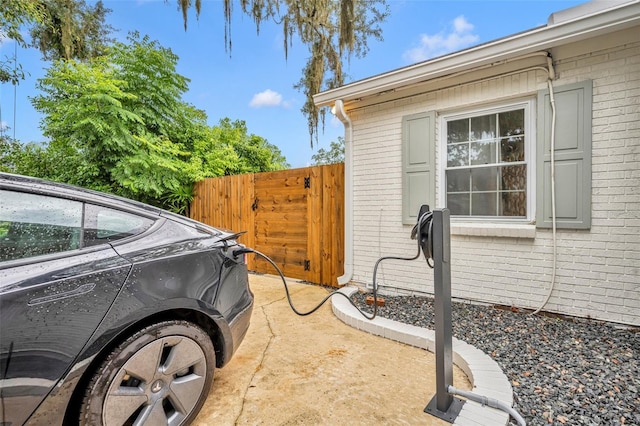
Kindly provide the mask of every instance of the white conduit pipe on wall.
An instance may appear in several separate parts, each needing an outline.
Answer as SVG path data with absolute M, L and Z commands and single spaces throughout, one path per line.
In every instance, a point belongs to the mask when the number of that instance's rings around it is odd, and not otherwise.
M 551 183 L 552 236 L 553 253 L 552 266 L 552 275 L 549 290 L 545 299 L 543 302 L 532 314 L 536 314 L 540 312 L 548 302 L 552 294 L 555 285 L 557 262 L 557 247 L 556 224 L 556 208 L 555 185 L 555 136 L 556 114 L 555 101 L 552 83 L 552 79 L 555 75 L 550 57 L 548 58 L 549 68 L 549 78 L 547 81 L 549 92 L 552 115 L 551 124 L 550 149 L 551 165 L 550 163 Z

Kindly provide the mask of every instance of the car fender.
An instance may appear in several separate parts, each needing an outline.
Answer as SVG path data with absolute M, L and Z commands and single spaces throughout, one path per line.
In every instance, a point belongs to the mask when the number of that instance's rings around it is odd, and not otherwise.
M 33 426 L 72 424 L 78 408 L 75 404 L 82 399 L 82 393 L 92 373 L 113 348 L 138 330 L 150 324 L 170 319 L 186 319 L 199 325 L 207 331 L 212 338 L 216 352 L 216 357 L 222 359 L 216 363 L 226 363 L 235 349 L 225 346 L 224 342 L 232 342 L 232 332 L 220 314 L 212 306 L 200 301 L 184 298 L 178 298 L 163 301 L 154 309 L 148 308 L 133 311 L 125 317 L 119 317 L 120 314 L 108 313 L 94 335 L 100 338 L 91 338 L 70 369 L 59 382 L 42 404 L 36 410 L 28 423 Z

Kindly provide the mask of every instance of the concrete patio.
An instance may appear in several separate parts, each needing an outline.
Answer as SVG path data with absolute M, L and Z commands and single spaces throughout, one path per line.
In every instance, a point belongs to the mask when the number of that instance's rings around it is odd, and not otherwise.
M 255 295 L 255 306 L 249 331 L 230 364 L 216 372 L 213 389 L 194 425 L 215 425 L 262 424 L 266 425 L 365 424 L 396 424 L 445 425 L 449 423 L 422 412 L 435 393 L 435 357 L 433 353 L 420 348 L 429 346 L 428 330 L 407 330 L 419 334 L 404 343 L 392 340 L 386 334 L 408 333 L 403 324 L 394 323 L 403 331 L 393 330 L 393 324 L 370 322 L 352 317 L 347 300 L 334 296 L 333 305 L 329 302 L 312 315 L 301 317 L 293 313 L 287 302 L 282 283 L 277 277 L 265 275 L 250 275 L 251 288 Z M 484 354 L 458 353 L 472 348 L 464 348 L 462 342 L 454 342 L 454 361 L 467 371 L 454 366 L 454 386 L 464 390 L 472 389 L 466 374 L 471 375 L 476 382 L 493 381 L 489 366 L 477 364 Z M 325 288 L 289 281 L 291 296 L 298 310 L 305 311 L 316 305 L 328 293 Z M 502 424 L 506 424 L 507 414 L 468 401 L 457 424 L 483 424 L 490 419 L 501 419 Z M 369 324 L 372 330 L 357 330 L 358 322 L 362 325 Z M 465 361 L 464 356 L 478 356 L 477 360 Z M 369 334 L 378 330 L 384 337 Z M 480 368 L 472 372 L 471 364 Z M 344 300 L 346 307 L 339 300 Z

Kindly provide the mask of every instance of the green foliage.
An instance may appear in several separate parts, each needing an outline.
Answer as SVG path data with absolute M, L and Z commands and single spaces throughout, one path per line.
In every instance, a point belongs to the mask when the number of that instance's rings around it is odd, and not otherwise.
M 127 82 L 117 78 L 111 65 L 102 58 L 88 63 L 82 63 L 74 61 L 57 61 L 47 72 L 46 76 L 38 81 L 38 87 L 42 93 L 31 100 L 34 107 L 44 115 L 42 122 L 43 134 L 52 138 L 48 151 L 53 155 L 68 151 L 74 152 L 75 167 L 83 171 L 68 182 L 87 187 L 113 191 L 116 185 L 111 176 L 111 171 L 123 156 L 132 155 L 136 141 L 131 131 L 137 125 L 142 125 L 142 119 L 134 113 L 124 107 L 123 103 L 137 96 L 126 91 Z
M 216 142 L 227 154 L 227 162 L 223 164 L 218 162 L 217 164 L 220 175 L 230 175 L 281 170 L 286 169 L 290 167 L 280 150 L 262 137 L 249 133 L 245 122 L 241 120 L 232 121 L 227 118 L 221 120 L 218 125 L 213 128 L 213 138 Z
M 311 147 L 317 139 L 319 123 L 324 123 L 326 110 L 318 110 L 313 101 L 313 95 L 323 90 L 331 89 L 344 84 L 345 76 L 342 63 L 354 57 L 363 57 L 368 51 L 367 40 L 372 37 L 382 41 L 381 24 L 389 14 L 386 0 L 241 0 L 242 12 L 254 19 L 258 32 L 262 22 L 270 20 L 282 26 L 285 59 L 294 40 L 299 40 L 308 48 L 309 58 L 302 72 L 302 78 L 293 86 L 304 92 L 306 99 L 301 111 L 307 116 Z M 0 5 L 0 38 L 10 37 L 23 45 L 27 45 L 20 32 L 21 25 L 32 25 L 31 34 L 34 46 L 40 49 L 45 59 L 74 59 L 86 61 L 104 54 L 112 40 L 108 37 L 113 28 L 104 21 L 110 10 L 99 0 L 91 7 L 83 0 L 1 0 Z M 22 67 L 14 63 L 14 58 L 0 59 L 0 82 L 12 81 L 15 85 L 25 76 Z M 223 5 L 225 20 L 225 47 L 231 51 L 231 21 L 233 0 L 224 0 Z M 200 15 L 202 0 L 176 0 L 183 15 L 185 30 L 187 26 L 187 12 L 192 6 Z M 145 45 L 158 55 L 171 63 L 169 51 L 146 41 Z M 147 66 L 144 62 L 122 56 L 123 71 L 140 65 Z M 138 111 L 144 121 L 148 118 L 146 112 L 153 116 L 154 110 Z M 175 69 L 169 69 L 168 76 L 172 78 L 184 78 L 175 74 Z M 146 93 L 154 95 L 153 87 L 147 87 Z M 133 94 L 144 87 L 130 89 Z M 133 50 L 120 53 L 134 55 Z M 149 82 L 154 83 L 161 81 L 158 77 Z M 180 84 L 174 84 L 174 88 L 179 90 Z M 158 118 L 155 124 L 162 123 Z M 139 76 L 133 68 L 132 73 Z
M 20 149 L 20 145 L 8 137 L 0 134 L 0 171 L 4 172 L 8 172 L 12 171 L 15 167 L 15 151 Z
M 135 112 L 143 121 L 146 131 L 158 135 L 167 135 L 180 119 L 184 109 L 187 105 L 181 100 L 182 96 L 188 89 L 189 79 L 177 73 L 176 69 L 179 58 L 170 49 L 162 47 L 158 42 L 150 40 L 148 36 L 142 38 L 136 33 L 131 33 L 127 39 L 128 43 L 115 43 L 109 55 L 110 63 L 114 66 L 117 77 L 127 82 L 127 90 L 137 96 L 126 102 L 128 109 Z
M 187 159 L 190 154 L 181 143 L 169 139 L 169 133 L 177 134 L 178 130 L 169 131 L 170 127 L 178 125 L 181 112 L 189 106 L 179 99 L 187 89 L 186 80 L 175 72 L 177 57 L 145 38 L 140 41 L 135 35 L 130 38 L 131 45 L 117 43 L 108 56 L 85 62 L 57 61 L 38 84 L 41 93 L 32 100 L 35 108 L 44 114 L 43 133 L 53 140 L 47 149 L 51 156 L 71 149 L 76 168 L 82 172 L 70 177 L 55 176 L 56 180 L 63 180 L 83 186 L 117 193 L 156 204 L 169 192 L 180 190 L 183 186 L 191 184 Z
M 19 0 L 4 0 L 0 5 L 0 39 L 4 40 L 8 38 L 14 40 L 21 45 L 24 45 L 24 40 L 20 32 L 20 26 L 32 19 L 35 9 L 33 4 Z
M 42 8 L 40 3 L 35 1 L 15 0 L 2 0 L 0 3 L 0 44 L 5 43 L 8 38 L 15 41 L 20 47 L 25 47 L 26 43 L 20 30 L 23 25 L 42 21 L 44 16 Z M 9 82 L 13 84 L 18 84 L 19 80 L 24 79 L 24 73 L 20 64 L 15 64 L 15 57 L 10 57 L 5 55 L 0 61 L 0 83 Z
M 371 37 L 382 41 L 382 32 L 380 25 L 389 15 L 386 0 L 241 0 L 242 12 L 249 16 L 255 21 L 258 33 L 261 23 L 271 20 L 283 28 L 285 59 L 294 40 L 300 40 L 309 49 L 309 58 L 303 70 L 301 79 L 294 87 L 303 91 L 307 100 L 301 110 L 307 117 L 312 147 L 317 138 L 319 122 L 324 122 L 325 110 L 319 111 L 313 101 L 313 95 L 325 89 L 336 88 L 344 83 L 343 61 L 349 61 L 353 56 L 362 57 L 368 52 L 367 40 Z M 233 0 L 224 0 L 225 30 L 225 46 L 231 51 L 231 21 Z M 176 0 L 183 15 L 185 30 L 187 25 L 187 11 L 192 5 L 196 10 L 196 15 L 200 14 L 201 0 Z
M 7 236 L 9 229 L 11 225 L 11 222 L 6 221 L 2 221 L 1 223 L 0 221 L 0 238 L 4 238 Z
M 0 40 L 12 39 L 22 47 L 28 46 L 20 30 L 30 26 L 31 45 L 39 49 L 46 60 L 69 59 L 87 60 L 104 54 L 111 41 L 109 35 L 113 29 L 110 25 L 106 24 L 105 19 L 110 10 L 105 8 L 101 0 L 97 1 L 93 6 L 88 6 L 84 0 L 1 0 L 0 5 Z M 0 62 L 0 82 L 10 82 L 16 85 L 25 75 L 21 65 L 16 63 L 14 57 L 5 56 Z
M 35 143 L 23 144 L 5 137 L 0 137 L 0 171 L 28 175 L 36 176 L 53 180 L 72 182 L 71 178 L 76 172 L 74 167 L 77 167 L 75 154 L 71 149 L 65 152 L 45 147 Z
M 20 32 L 21 25 L 30 25 L 33 42 L 46 59 L 56 60 L 38 84 L 40 94 L 32 99 L 33 106 L 45 116 L 41 122 L 44 135 L 50 138 L 48 145 L 21 144 L 6 137 L 0 137 L 0 170 L 45 178 L 118 194 L 184 213 L 193 196 L 193 183 L 203 178 L 238 173 L 276 170 L 289 167 L 279 149 L 259 136 L 249 134 L 244 121 L 221 120 L 219 126 L 208 127 L 206 114 L 183 101 L 182 97 L 188 89 L 189 80 L 176 72 L 178 57 L 168 49 L 136 33 L 130 35 L 125 43 L 112 43 L 108 36 L 112 28 L 104 22 L 109 11 L 100 0 L 90 7 L 82 0 L 3 0 L 0 4 L 0 38 L 12 38 L 22 46 L 27 46 Z M 18 82 L 25 74 L 8 59 L 0 64 L 0 81 Z
M 312 159 L 315 165 L 323 165 L 340 163 L 344 163 L 345 157 L 345 145 L 344 138 L 338 137 L 338 142 L 332 141 L 330 144 L 330 148 L 328 151 L 322 148 L 318 150 L 317 154 L 312 155 Z
M 31 23 L 38 23 L 43 21 L 44 17 L 44 11 L 41 3 L 33 0 L 3 0 L 0 4 L 0 39 L 12 39 L 22 47 L 27 46 L 21 32 L 21 26 Z
M 33 46 L 39 49 L 46 60 L 70 59 L 85 60 L 106 54 L 107 47 L 112 40 L 108 37 L 113 28 L 105 22 L 106 15 L 112 10 L 105 8 L 101 0 L 97 1 L 94 6 L 88 6 L 84 0 L 39 0 L 38 4 L 43 13 L 43 19 L 32 27 L 30 32 L 33 42 Z
M 251 134 L 243 121 L 220 120 L 220 126 L 208 127 L 206 113 L 181 100 L 188 87 L 188 79 L 176 73 L 178 57 L 149 38 L 131 34 L 128 43 L 115 43 L 106 56 L 82 62 L 58 60 L 38 83 L 41 94 L 32 99 L 33 106 L 43 114 L 42 127 L 44 135 L 52 141 L 46 146 L 10 146 L 12 154 L 5 167 L 12 171 L 114 193 L 184 213 L 193 196 L 193 182 L 204 178 L 239 173 L 275 170 L 289 167 L 279 149 L 261 137 Z
M 186 185 L 188 186 L 183 186 L 172 192 L 164 196 L 162 200 L 162 205 L 166 208 L 176 213 L 186 215 L 184 216 L 189 216 L 189 208 L 194 196 L 194 189 L 193 185 Z

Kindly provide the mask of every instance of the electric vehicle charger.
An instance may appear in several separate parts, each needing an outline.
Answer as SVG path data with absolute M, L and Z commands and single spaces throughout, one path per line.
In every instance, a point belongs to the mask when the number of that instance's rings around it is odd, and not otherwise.
M 287 300 L 293 312 L 300 316 L 306 316 L 315 312 L 334 295 L 340 295 L 346 298 L 353 307 L 366 319 L 373 320 L 377 315 L 377 271 L 380 264 L 386 260 L 412 261 L 418 259 L 422 250 L 428 266 L 432 269 L 434 268 L 433 257 L 433 241 L 432 237 L 433 219 L 433 212 L 429 211 L 429 206 L 423 205 L 420 210 L 418 219 L 411 232 L 411 239 L 417 240 L 418 250 L 415 256 L 409 257 L 386 256 L 378 259 L 374 265 L 372 283 L 372 289 L 374 301 L 373 306 L 373 313 L 370 315 L 360 309 L 349 296 L 336 290 L 331 292 L 309 311 L 303 312 L 299 311 L 293 303 L 285 277 L 281 270 L 274 261 L 264 254 L 251 248 L 241 247 L 231 251 L 231 255 L 235 260 L 240 255 L 252 253 L 261 257 L 273 266 L 279 275 L 284 285 Z M 459 390 L 449 384 L 447 392 L 452 395 L 459 395 L 469 399 L 506 412 L 517 421 L 520 426 L 526 426 L 526 423 L 520 414 L 508 404 L 482 395 Z
M 420 252 L 423 251 L 429 267 L 433 269 L 433 263 L 429 262 L 432 260 L 433 244 L 431 237 L 432 225 L 432 212 L 428 210 L 428 206 L 426 206 L 426 211 L 421 210 L 418 220 L 411 233 L 411 239 L 416 239 L 418 242 L 418 250 L 416 255 L 412 257 L 387 256 L 379 258 L 374 265 L 372 283 L 372 290 L 374 302 L 372 315 L 362 311 L 349 296 L 337 290 L 331 292 L 309 311 L 302 312 L 297 309 L 292 301 L 287 282 L 282 271 L 274 261 L 264 254 L 256 250 L 246 247 L 242 247 L 232 251 L 232 255 L 234 259 L 241 255 L 251 253 L 257 255 L 265 260 L 274 267 L 281 279 L 285 289 L 287 300 L 293 312 L 300 316 L 306 316 L 315 312 L 334 295 L 339 295 L 346 298 L 353 307 L 365 318 L 372 321 L 377 315 L 378 306 L 377 285 L 377 271 L 380 264 L 384 261 L 388 260 L 411 261 L 415 260 L 420 256 Z

